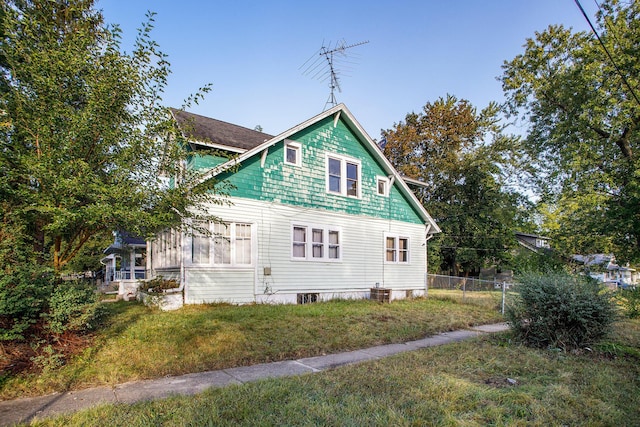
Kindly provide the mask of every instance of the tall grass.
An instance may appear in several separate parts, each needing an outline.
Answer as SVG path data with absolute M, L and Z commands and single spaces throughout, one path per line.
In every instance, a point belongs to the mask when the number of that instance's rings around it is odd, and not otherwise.
M 640 360 L 636 357 L 608 351 L 561 353 L 510 344 L 508 333 L 465 342 L 415 351 L 380 360 L 299 377 L 269 380 L 243 385 L 211 390 L 193 397 L 180 397 L 131 405 L 108 405 L 34 425 L 61 426 L 145 426 L 154 425 L 173 426 L 334 425 L 400 426 L 429 425 L 439 426 L 450 425 L 478 426 L 493 425 L 534 426 L 633 426 L 640 420 Z M 612 347 L 640 349 L 640 320 L 618 323 L 610 343 Z
M 0 397 L 4 399 L 144 379 L 326 354 L 381 344 L 407 341 L 442 332 L 479 324 L 502 321 L 498 311 L 479 306 L 431 299 L 414 299 L 383 304 L 365 300 L 335 301 L 306 305 L 261 305 L 241 306 L 219 305 L 187 306 L 175 312 L 159 312 L 137 304 L 118 303 L 106 305 L 110 312 L 105 325 L 96 336 L 92 345 L 65 366 L 37 374 L 6 377 L 0 384 Z

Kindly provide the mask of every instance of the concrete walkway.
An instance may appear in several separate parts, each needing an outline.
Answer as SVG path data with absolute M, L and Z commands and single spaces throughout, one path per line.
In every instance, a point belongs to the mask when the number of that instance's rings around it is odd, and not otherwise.
M 359 350 L 295 360 L 285 361 L 190 374 L 180 376 L 125 383 L 110 387 L 99 387 L 53 394 L 45 396 L 4 401 L 0 401 L 0 427 L 72 412 L 107 403 L 133 403 L 138 401 L 164 398 L 173 395 L 193 395 L 213 387 L 222 387 L 232 384 L 241 384 L 262 379 L 292 376 L 323 371 L 337 367 L 381 358 L 413 350 L 452 343 L 476 337 L 481 334 L 505 331 L 508 325 L 502 323 L 475 327 L 465 330 L 454 331 L 400 344 L 389 344 Z

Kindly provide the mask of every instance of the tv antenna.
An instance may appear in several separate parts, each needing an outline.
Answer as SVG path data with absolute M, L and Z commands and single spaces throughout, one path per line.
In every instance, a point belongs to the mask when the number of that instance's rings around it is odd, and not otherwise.
M 323 109 L 326 110 L 327 106 L 332 107 L 337 105 L 335 90 L 342 92 L 340 84 L 339 75 L 345 69 L 350 70 L 349 66 L 354 64 L 354 62 L 350 62 L 345 51 L 354 47 L 369 43 L 369 40 L 348 45 L 345 40 L 341 40 L 332 45 L 330 42 L 328 46 L 323 45 L 316 53 L 303 64 L 300 68 L 304 68 L 303 74 L 316 78 L 321 81 L 325 81 L 329 80 L 330 95 Z

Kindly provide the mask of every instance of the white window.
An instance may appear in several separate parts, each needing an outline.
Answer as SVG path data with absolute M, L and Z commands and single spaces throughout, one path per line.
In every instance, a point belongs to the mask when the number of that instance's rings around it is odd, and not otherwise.
M 332 154 L 328 154 L 326 158 L 326 184 L 327 192 L 350 197 L 360 197 L 361 191 L 361 163 L 357 160 L 351 159 L 341 156 Z
M 192 264 L 208 264 L 209 262 L 210 246 L 209 223 L 205 221 L 199 221 L 193 225 L 192 236 Z
M 291 255 L 293 260 L 324 261 L 332 262 L 341 261 L 341 231 L 339 228 L 330 226 L 321 226 L 298 224 L 292 225 L 292 250 Z
M 287 140 L 285 140 L 284 161 L 287 164 L 298 166 L 301 166 L 302 162 L 302 147 L 299 143 Z
M 252 264 L 252 228 L 251 224 L 238 223 L 216 223 L 202 222 L 197 229 L 194 225 L 192 240 L 192 263 L 197 264 L 221 266 L 248 266 Z
M 385 234 L 385 262 L 390 263 L 409 263 L 410 259 L 410 249 L 409 238 L 390 234 Z
M 381 196 L 385 196 L 385 197 L 389 195 L 389 179 L 386 177 L 377 176 L 377 194 Z

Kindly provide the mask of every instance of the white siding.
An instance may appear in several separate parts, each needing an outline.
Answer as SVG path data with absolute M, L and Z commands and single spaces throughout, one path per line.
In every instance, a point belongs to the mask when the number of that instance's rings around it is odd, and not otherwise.
M 232 198 L 233 206 L 211 206 L 211 211 L 225 221 L 251 223 L 254 228 L 254 265 L 249 269 L 185 267 L 185 302 L 192 303 L 223 301 L 242 303 L 267 300 L 276 301 L 292 301 L 296 293 L 320 293 L 324 299 L 332 296 L 363 295 L 377 285 L 398 291 L 392 297 L 404 297 L 406 290 L 424 291 L 425 264 L 425 225 L 400 222 L 276 204 L 246 199 Z M 301 223 L 341 227 L 341 240 L 342 262 L 297 261 L 291 259 L 291 231 L 293 223 Z M 410 238 L 410 264 L 385 264 L 385 252 L 384 237 L 386 231 Z M 270 268 L 271 274 L 265 274 L 265 268 Z M 190 248 L 190 242 L 186 242 L 185 248 Z

